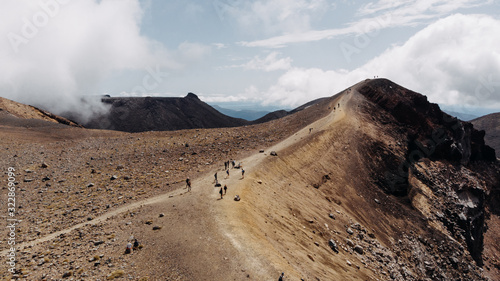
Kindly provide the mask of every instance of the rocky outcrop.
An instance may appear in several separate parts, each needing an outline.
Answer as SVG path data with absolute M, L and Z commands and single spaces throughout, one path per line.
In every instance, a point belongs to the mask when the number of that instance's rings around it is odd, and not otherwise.
M 485 130 L 485 136 L 484 138 L 487 144 L 492 147 L 497 151 L 500 151 L 500 113 L 494 113 L 470 121 L 474 126 L 476 128 L 480 130 Z
M 431 161 L 426 159 L 417 163 L 410 169 L 409 182 L 409 197 L 413 206 L 423 214 L 438 229 L 442 228 L 443 232 L 448 233 L 456 240 L 468 249 L 472 257 L 478 264 L 482 266 L 483 236 L 485 225 L 487 188 L 481 176 L 462 166 L 455 166 L 438 161 Z
M 496 161 L 495 151 L 484 143 L 484 132 L 475 130 L 471 123 L 461 121 L 441 111 L 438 105 L 429 102 L 425 96 L 402 87 L 386 79 L 377 79 L 365 84 L 358 90 L 361 94 L 390 114 L 400 125 L 405 127 L 409 149 L 409 155 L 415 160 L 422 158 L 430 158 L 436 160 L 448 160 L 466 165 L 471 161 L 483 160 L 490 161 Z
M 358 91 L 382 111 L 377 119 L 381 124 L 397 128 L 401 139 L 396 148 L 388 148 L 381 144 L 374 144 L 372 149 L 383 156 L 383 165 L 373 168 L 377 183 L 385 192 L 400 196 L 408 196 L 413 207 L 425 217 L 433 227 L 456 240 L 467 249 L 478 265 L 482 265 L 483 235 L 486 227 L 485 220 L 487 213 L 488 197 L 499 181 L 500 175 L 490 172 L 479 173 L 481 164 L 490 167 L 498 166 L 495 150 L 485 144 L 483 131 L 476 130 L 471 123 L 461 121 L 441 111 L 438 105 L 428 102 L 425 96 L 404 88 L 386 79 L 378 79 L 366 82 Z M 376 178 L 381 174 L 385 176 Z

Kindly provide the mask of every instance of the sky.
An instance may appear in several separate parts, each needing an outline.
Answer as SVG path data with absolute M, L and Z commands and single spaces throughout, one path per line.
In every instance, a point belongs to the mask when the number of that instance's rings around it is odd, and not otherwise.
M 98 95 L 125 96 L 156 96 L 181 97 L 192 91 L 204 101 L 214 104 L 252 104 L 257 107 L 293 108 L 320 97 L 331 96 L 360 81 L 376 76 L 389 79 L 405 87 L 426 95 L 430 101 L 463 113 L 480 114 L 500 111 L 500 3 L 496 0 L 380 0 L 376 1 L 276 0 L 212 0 L 206 1 L 178 0 L 1 0 L 0 19 L 0 96 L 47 109 L 57 114 L 70 111 L 80 113 L 83 119 L 106 108 L 93 103 Z

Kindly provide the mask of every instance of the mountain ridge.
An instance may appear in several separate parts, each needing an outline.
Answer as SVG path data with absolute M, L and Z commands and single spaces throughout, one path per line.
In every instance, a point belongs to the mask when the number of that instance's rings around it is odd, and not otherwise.
M 329 97 L 304 105 L 302 109 L 269 122 L 239 127 L 134 133 L 136 134 L 62 126 L 56 138 L 51 126 L 35 133 L 31 128 L 0 126 L 0 149 L 6 152 L 0 164 L 17 169 L 22 198 L 27 202 L 19 212 L 19 243 L 33 241 L 32 246 L 19 250 L 19 275 L 35 279 L 49 278 L 58 279 L 69 274 L 77 278 L 103 279 L 119 268 L 132 278 L 187 280 L 265 280 L 277 277 L 282 271 L 293 280 L 424 280 L 498 280 L 500 265 L 498 243 L 500 231 L 500 167 L 494 151 L 484 143 L 483 135 L 471 125 L 442 113 L 437 105 L 429 103 L 424 96 L 384 79 L 368 79 Z M 129 256 L 122 253 L 132 234 L 145 246 Z M 219 183 L 229 187 L 224 201 L 214 185 L 214 172 L 219 173 Z M 246 171 L 222 168 L 228 159 L 236 160 Z M 47 242 L 42 238 L 62 229 L 69 230 Z M 51 264 L 40 262 L 35 268 L 31 259 L 50 258 Z M 185 180 L 191 178 L 193 190 L 187 193 Z M 189 102 L 197 102 L 195 96 L 189 95 Z M 77 223 L 84 223 L 77 229 L 70 231 Z M 240 201 L 230 200 L 238 194 Z M 30 226 L 37 221 L 36 229 Z
M 500 113 L 493 113 L 469 121 L 476 127 L 481 130 L 485 130 L 485 141 L 497 151 L 500 151 Z

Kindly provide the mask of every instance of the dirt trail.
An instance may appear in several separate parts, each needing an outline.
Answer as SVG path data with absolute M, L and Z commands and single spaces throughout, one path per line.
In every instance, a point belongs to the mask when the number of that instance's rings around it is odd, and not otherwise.
M 192 218 L 186 227 L 184 220 L 180 219 L 169 221 L 168 231 L 163 234 L 161 245 L 168 245 L 177 244 L 186 251 L 178 261 L 196 278 L 216 278 L 220 280 L 240 280 L 243 274 L 249 280 L 268 280 L 272 277 L 277 276 L 282 269 L 272 262 L 272 258 L 260 256 L 261 252 L 256 249 L 268 246 L 265 241 L 252 241 L 246 234 L 253 227 L 239 220 L 235 208 L 235 204 L 243 204 L 233 200 L 235 195 L 240 194 L 245 187 L 245 183 L 259 180 L 254 177 L 255 172 L 262 168 L 260 164 L 269 156 L 269 152 L 275 151 L 279 154 L 281 150 L 286 148 L 327 128 L 345 116 L 345 111 L 341 108 L 333 111 L 325 117 L 311 124 L 277 145 L 267 149 L 266 153 L 256 153 L 242 160 L 238 160 L 246 172 L 244 180 L 241 176 L 241 170 L 231 169 L 229 178 L 221 168 L 218 173 L 220 183 L 229 187 L 225 200 L 219 200 L 218 188 L 214 187 L 213 180 L 213 171 L 192 180 L 193 185 L 192 192 L 185 192 L 184 183 L 179 184 L 179 188 L 171 192 L 126 205 L 111 211 L 93 219 L 50 234 L 32 241 L 21 243 L 15 246 L 21 250 L 55 239 L 63 234 L 67 234 L 75 230 L 102 223 L 111 222 L 114 217 L 147 206 L 152 208 L 147 215 L 152 215 L 165 209 L 166 205 L 178 207 L 177 213 Z M 346 104 L 351 95 L 342 95 L 335 103 Z M 156 254 L 161 254 L 168 249 L 159 247 L 151 250 Z M 6 255 L 9 250 L 3 250 L 0 255 Z M 204 237 L 213 243 L 207 243 L 201 238 Z M 212 253 L 205 257 L 199 253 Z M 230 262 L 226 261 L 226 257 L 230 257 Z
M 299 131 L 290 137 L 272 147 L 268 148 L 266 152 L 255 154 L 241 161 L 242 166 L 245 170 L 245 179 L 241 178 L 241 173 L 236 177 L 232 176 L 223 183 L 229 186 L 228 196 L 230 200 L 224 200 L 216 209 L 217 216 L 220 229 L 238 251 L 243 252 L 247 260 L 247 264 L 251 264 L 258 275 L 277 278 L 282 271 L 286 271 L 289 278 L 290 272 L 297 277 L 300 276 L 293 268 L 280 262 L 281 256 L 264 256 L 261 254 L 269 254 L 269 249 L 273 247 L 268 241 L 255 239 L 250 234 L 259 226 L 253 225 L 251 221 L 242 221 L 240 217 L 243 209 L 247 208 L 246 198 L 242 197 L 240 202 L 235 202 L 233 199 L 235 195 L 240 195 L 244 194 L 248 184 L 257 182 L 260 180 L 254 175 L 262 169 L 267 169 L 262 164 L 266 158 L 273 157 L 268 154 L 272 151 L 276 151 L 279 156 L 281 150 L 286 149 L 307 138 L 314 137 L 315 133 L 320 132 L 328 128 L 346 116 L 345 110 L 342 108 L 349 100 L 352 95 L 346 94 L 334 101 L 334 105 L 340 104 L 341 108 L 334 110 L 324 118 L 320 119 Z

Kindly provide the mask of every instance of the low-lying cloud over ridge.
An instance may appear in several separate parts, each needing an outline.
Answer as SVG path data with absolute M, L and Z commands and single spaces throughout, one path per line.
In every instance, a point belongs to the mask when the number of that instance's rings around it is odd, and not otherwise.
M 21 0 L 7 0 L 2 3 L 0 34 L 5 35 L 0 38 L 0 55 L 2 63 L 0 70 L 0 96 L 44 108 L 58 114 L 69 111 L 79 113 L 79 118 L 86 119 L 95 111 L 102 111 L 106 108 L 92 106 L 88 103 L 81 103 L 82 96 L 90 94 L 101 94 L 96 92 L 97 85 L 114 72 L 143 69 L 160 65 L 166 67 L 175 67 L 174 63 L 168 59 L 168 53 L 160 44 L 141 35 L 140 30 L 142 11 L 139 1 L 133 0 L 116 1 L 58 0 L 41 1 Z

